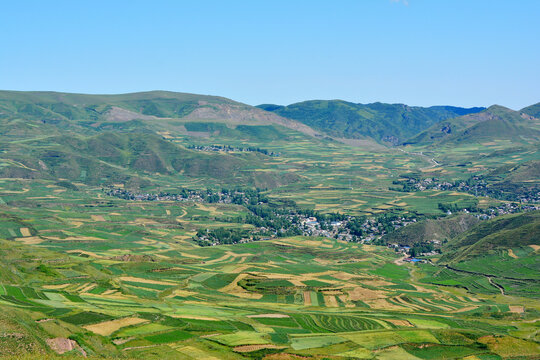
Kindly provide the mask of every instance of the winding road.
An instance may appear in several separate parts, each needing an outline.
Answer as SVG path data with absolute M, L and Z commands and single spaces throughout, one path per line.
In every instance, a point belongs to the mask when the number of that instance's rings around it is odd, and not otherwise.
M 431 163 L 431 166 L 425 168 L 421 168 L 421 170 L 425 170 L 437 167 L 441 165 L 441 164 L 437 162 L 434 158 L 432 158 L 422 153 L 424 152 L 412 152 L 406 151 L 400 148 L 398 148 L 396 149 L 408 155 L 419 156 L 425 158 L 426 158 L 427 161 Z

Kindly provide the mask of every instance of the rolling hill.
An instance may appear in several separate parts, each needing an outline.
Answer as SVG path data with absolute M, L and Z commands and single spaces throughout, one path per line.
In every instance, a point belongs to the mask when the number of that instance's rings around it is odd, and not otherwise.
M 399 229 L 384 236 L 382 239 L 386 244 L 394 243 L 402 245 L 412 246 L 416 244 L 425 243 L 436 241 L 442 244 L 446 240 L 451 239 L 468 230 L 479 222 L 477 218 L 469 214 L 461 214 L 453 216 L 437 219 L 426 219 Z
M 220 183 L 255 186 L 265 188 L 288 184 L 299 179 L 295 174 L 266 170 L 266 156 L 259 153 L 226 154 L 222 153 L 208 153 L 189 150 L 175 142 L 176 136 L 189 136 L 193 138 L 226 138 L 241 142 L 246 140 L 261 142 L 287 138 L 291 133 L 308 138 L 318 134 L 306 125 L 251 106 L 220 97 L 159 91 L 118 95 L 92 95 L 46 92 L 28 92 L 0 91 L 0 149 L 2 156 L 0 163 L 0 176 L 8 178 L 47 179 L 64 179 L 96 185 L 123 182 L 136 186 L 151 183 L 161 176 L 213 179 Z
M 213 178 L 225 184 L 242 184 L 263 187 L 273 187 L 290 183 L 299 179 L 293 174 L 287 174 L 268 172 L 264 173 L 246 169 L 255 167 L 264 168 L 264 155 L 251 153 L 238 156 L 227 154 L 209 154 L 190 150 L 161 138 L 156 134 L 132 133 L 120 135 L 108 131 L 94 136 L 61 135 L 49 137 L 27 144 L 9 144 L 4 148 L 3 165 L 0 169 L 0 177 L 11 178 L 42 179 L 66 179 L 94 185 L 102 184 L 125 183 L 135 186 L 152 183 L 155 178 L 161 176 L 184 176 L 196 178 Z
M 186 121 L 208 121 L 221 122 L 233 127 L 240 125 L 278 125 L 312 135 L 317 132 L 303 124 L 251 106 L 220 97 L 161 91 L 156 91 L 116 95 L 94 95 L 48 92 L 32 92 L 0 91 L 0 119 L 3 129 L 2 134 L 9 134 L 13 127 L 20 127 L 20 120 L 31 120 L 53 125 L 64 130 L 76 127 L 80 130 L 94 131 L 104 127 L 113 127 L 118 130 L 125 130 L 133 127 L 137 129 L 179 127 Z
M 520 112 L 537 118 L 540 118 L 540 103 L 536 103 L 536 104 L 531 105 L 520 110 Z
M 453 263 L 460 262 L 477 257 L 485 256 L 491 253 L 496 253 L 497 251 L 515 248 L 525 248 L 531 245 L 538 245 L 538 234 L 540 234 L 540 211 L 536 211 L 521 214 L 498 217 L 488 221 L 483 222 L 464 233 L 458 236 L 447 244 L 444 248 L 445 255 L 440 261 Z
M 521 143 L 535 143 L 540 141 L 540 120 L 513 110 L 497 105 L 493 105 L 487 109 L 477 113 L 469 114 L 452 119 L 443 121 L 433 125 L 426 130 L 404 142 L 405 145 L 429 145 L 452 144 L 454 145 L 484 142 L 489 142 L 495 140 L 509 140 Z
M 483 291 L 504 296 L 517 296 L 537 299 L 540 288 L 540 264 L 538 260 L 540 224 L 540 210 L 530 212 L 501 216 L 482 222 L 447 242 L 442 248 L 442 256 L 433 263 L 436 267 L 429 265 L 435 272 L 423 281 L 438 284 L 462 287 L 472 292 L 484 289 Z
M 400 104 L 387 104 L 383 103 L 359 104 L 338 100 L 313 100 L 282 106 L 269 104 L 259 105 L 259 108 L 276 113 L 281 116 L 299 121 L 313 128 L 338 138 L 362 138 L 369 137 L 379 141 L 396 144 L 409 138 L 437 123 L 455 117 L 480 112 L 485 108 L 473 108 L 469 109 L 449 106 L 417 107 Z

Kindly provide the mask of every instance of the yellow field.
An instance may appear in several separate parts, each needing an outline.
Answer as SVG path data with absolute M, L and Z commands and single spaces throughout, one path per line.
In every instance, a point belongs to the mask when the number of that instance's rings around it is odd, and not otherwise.
M 124 281 L 142 283 L 150 284 L 167 285 L 177 285 L 176 283 L 168 281 L 153 280 L 128 276 L 123 276 L 125 277 L 119 277 L 119 280 Z
M 103 322 L 101 323 L 84 326 L 84 328 L 90 331 L 103 336 L 107 336 L 118 330 L 123 327 L 144 323 L 149 321 L 148 320 L 134 317 L 130 318 L 125 318 Z

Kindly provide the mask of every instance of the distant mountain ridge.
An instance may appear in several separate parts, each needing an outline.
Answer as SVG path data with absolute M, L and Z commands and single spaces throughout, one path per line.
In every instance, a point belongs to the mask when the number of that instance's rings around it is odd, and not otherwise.
M 36 92 L 0 91 L 0 118 L 14 119 L 21 117 L 57 124 L 61 126 L 73 126 L 73 120 L 79 126 L 96 127 L 103 123 L 122 123 L 135 120 L 151 120 L 155 123 L 159 119 L 167 119 L 214 120 L 227 123 L 233 126 L 240 124 L 263 125 L 273 124 L 293 129 L 314 136 L 317 132 L 302 123 L 282 117 L 276 114 L 222 97 L 163 91 L 156 91 L 111 95 L 96 95 L 50 92 Z
M 315 129 L 332 136 L 347 138 L 364 138 L 369 137 L 381 142 L 396 144 L 400 143 L 435 124 L 448 119 L 479 112 L 486 109 L 482 107 L 466 108 L 447 106 L 417 107 L 400 104 L 387 104 L 378 102 L 370 104 L 360 104 L 337 100 L 311 100 L 284 106 L 269 104 L 258 105 L 259 108 L 275 113 L 284 117 L 299 121 Z

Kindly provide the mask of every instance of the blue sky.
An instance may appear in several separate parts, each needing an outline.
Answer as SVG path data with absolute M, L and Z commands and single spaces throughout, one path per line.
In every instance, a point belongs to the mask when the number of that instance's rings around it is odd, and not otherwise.
M 445 104 L 463 106 L 487 106 L 496 103 L 517 109 L 540 101 L 540 0 L 507 1 L 489 0 L 388 0 L 282 1 L 278 0 L 216 1 L 195 0 L 189 1 L 99 1 L 30 1 L 4 1 L 0 8 L 0 88 L 15 90 L 48 90 L 89 93 L 119 93 L 157 89 L 224 96 L 250 104 L 270 103 L 285 104 L 311 99 L 338 99 L 366 103 L 379 101 L 423 106 Z

